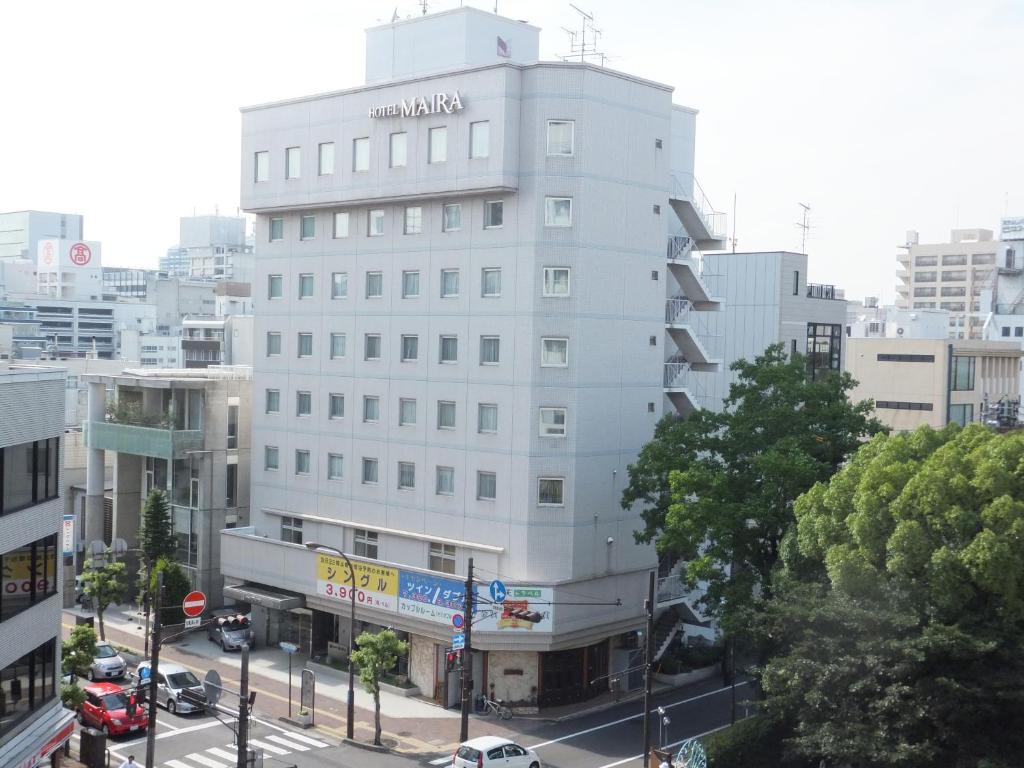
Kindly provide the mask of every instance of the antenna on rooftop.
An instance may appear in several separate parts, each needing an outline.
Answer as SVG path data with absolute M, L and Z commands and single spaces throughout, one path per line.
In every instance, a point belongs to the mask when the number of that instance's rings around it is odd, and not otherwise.
M 800 253 L 806 254 L 806 241 L 808 232 L 810 228 L 809 219 L 810 206 L 802 203 L 797 204 L 803 209 L 802 222 L 797 222 L 796 226 L 802 230 L 801 241 L 801 249 Z
M 422 15 L 427 15 L 428 11 L 428 0 L 420 0 L 420 3 L 422 11 Z
M 583 63 L 593 60 L 599 60 L 601 67 L 610 57 L 598 50 L 598 41 L 602 34 L 601 30 L 594 25 L 594 15 L 569 2 L 570 7 L 580 15 L 580 26 L 578 30 L 573 30 L 565 27 L 561 28 L 569 35 L 569 53 L 558 56 L 563 62 L 576 61 Z

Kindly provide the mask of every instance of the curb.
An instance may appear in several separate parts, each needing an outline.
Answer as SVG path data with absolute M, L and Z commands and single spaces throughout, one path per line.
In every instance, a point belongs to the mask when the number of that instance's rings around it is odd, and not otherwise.
M 342 738 L 342 743 L 362 749 L 379 753 L 389 753 L 392 749 L 385 745 L 378 746 L 371 743 L 367 743 L 346 738 Z

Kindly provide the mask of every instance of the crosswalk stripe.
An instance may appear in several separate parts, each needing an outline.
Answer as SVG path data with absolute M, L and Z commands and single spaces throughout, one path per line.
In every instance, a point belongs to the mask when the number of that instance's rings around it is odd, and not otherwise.
M 195 768 L 193 767 L 181 762 L 182 761 L 172 759 L 165 762 L 165 766 L 170 766 L 170 768 Z
M 237 754 L 233 754 L 226 750 L 214 747 L 206 750 L 208 752 L 218 757 L 226 759 L 233 762 L 237 760 Z
M 291 741 L 279 735 L 273 734 L 266 737 L 267 739 L 288 747 L 297 751 L 309 751 L 311 748 L 300 743 Z
M 453 758 L 449 756 L 445 756 L 443 757 L 437 758 L 429 762 L 430 765 L 439 766 L 446 764 L 446 763 L 451 764 Z
M 289 732 L 286 738 L 297 739 L 310 745 L 317 748 L 325 748 L 329 746 L 328 744 L 302 734 L 294 732 Z
M 229 768 L 229 766 L 223 763 L 207 757 L 200 753 L 194 753 L 187 755 L 187 758 L 202 765 L 207 766 L 210 768 Z
M 267 752 L 280 755 L 288 754 L 288 751 L 256 739 L 249 739 L 249 745 L 262 749 Z

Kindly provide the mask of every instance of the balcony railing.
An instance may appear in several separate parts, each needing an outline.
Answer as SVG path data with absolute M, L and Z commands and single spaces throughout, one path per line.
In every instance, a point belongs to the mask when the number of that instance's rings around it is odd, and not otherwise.
M 721 238 L 725 237 L 726 214 L 715 210 L 711 204 L 696 178 L 692 173 L 678 174 L 672 174 L 672 193 L 690 201 L 694 209 L 703 221 L 709 233 L 716 238 Z
M 109 450 L 120 453 L 145 456 L 170 460 L 182 457 L 187 451 L 202 450 L 204 439 L 202 430 L 183 430 L 109 422 L 87 422 L 86 445 L 90 448 Z
M 687 258 L 692 250 L 694 244 L 692 238 L 684 235 L 669 235 L 667 245 L 667 259 L 673 261 L 680 259 Z
M 692 304 L 688 299 L 679 297 L 674 297 L 666 300 L 665 322 L 668 324 L 681 323 L 686 322 L 687 317 L 692 306 Z
M 841 298 L 838 295 L 834 285 L 808 283 L 806 287 L 806 297 L 810 298 L 834 300 Z
M 664 381 L 663 386 L 667 389 L 684 387 L 686 384 L 687 374 L 690 369 L 690 365 L 682 355 L 674 355 L 664 364 Z
M 662 603 L 683 598 L 689 590 L 680 573 L 657 579 L 656 603 Z

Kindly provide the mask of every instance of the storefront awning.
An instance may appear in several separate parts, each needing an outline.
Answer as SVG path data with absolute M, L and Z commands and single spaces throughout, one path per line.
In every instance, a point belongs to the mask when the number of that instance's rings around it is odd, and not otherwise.
M 246 584 L 244 585 L 225 586 L 223 594 L 228 598 L 276 610 L 290 610 L 296 608 L 301 608 L 305 606 L 305 597 L 299 594 L 260 586 Z

